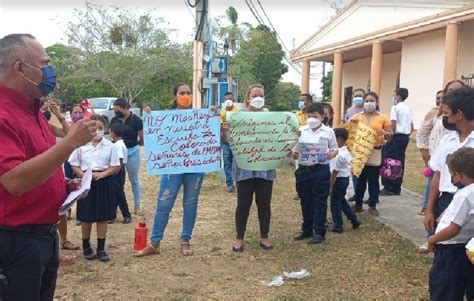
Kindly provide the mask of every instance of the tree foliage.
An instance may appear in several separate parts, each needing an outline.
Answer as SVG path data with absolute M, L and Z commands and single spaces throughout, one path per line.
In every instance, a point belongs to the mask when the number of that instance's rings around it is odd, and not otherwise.
M 322 97 L 323 97 L 322 101 L 327 102 L 331 101 L 332 97 L 332 79 L 333 71 L 331 70 L 325 75 L 327 76 L 323 76 L 321 80 L 322 92 Z
M 266 104 L 270 106 L 272 111 L 289 111 L 297 109 L 297 104 L 299 100 L 300 92 L 300 87 L 290 82 L 279 82 L 271 92 L 265 96 Z

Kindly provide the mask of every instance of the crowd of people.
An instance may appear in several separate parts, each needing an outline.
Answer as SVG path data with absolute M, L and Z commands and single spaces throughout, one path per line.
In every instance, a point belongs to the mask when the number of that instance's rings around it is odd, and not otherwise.
M 81 225 L 83 257 L 88 260 L 110 261 L 105 245 L 108 223 L 115 221 L 117 208 L 121 211 L 124 225 L 130 223 L 132 218 L 124 189 L 126 172 L 132 188 L 135 215 L 142 215 L 139 170 L 141 164 L 140 147 L 144 145 L 142 119 L 130 112 L 127 100 L 119 98 L 112 104 L 116 115 L 109 123 L 102 117 L 89 112 L 87 103 L 81 103 L 71 108 L 71 125 L 66 121 L 55 101 L 42 100 L 53 91 L 56 83 L 56 75 L 43 48 L 32 35 L 14 34 L 0 39 L 0 136 L 2 140 L 0 157 L 0 300 L 53 300 L 60 256 L 59 248 L 74 250 L 80 249 L 68 240 L 66 216 L 58 216 L 58 210 L 68 193 L 78 188 L 85 172 L 91 168 L 93 180 L 88 194 L 77 202 L 77 219 Z M 296 117 L 300 126 L 296 144 L 289 155 L 296 160 L 295 176 L 297 197 L 300 201 L 302 226 L 293 240 L 316 244 L 324 242 L 328 226 L 328 200 L 333 226 L 329 230 L 335 234 L 344 232 L 343 214 L 347 217 L 353 229 L 358 229 L 362 223 L 356 214 L 363 211 L 364 195 L 368 187 L 368 213 L 377 217 L 379 196 L 400 195 L 404 172 L 405 152 L 414 128 L 412 112 L 407 102 L 409 93 L 407 88 L 396 88 L 389 117 L 379 111 L 379 95 L 371 91 L 354 89 L 352 105 L 344 116 L 344 121 L 357 123 L 372 129 L 377 134 L 372 151 L 358 178 L 353 175 L 351 150 L 347 145 L 350 133 L 344 128 L 333 128 L 333 108 L 328 104 L 313 102 L 311 94 L 301 94 Z M 426 166 L 427 185 L 422 212 L 425 216 L 424 224 L 428 234 L 427 249 L 436 251 L 429 279 L 431 300 L 461 300 L 465 296 L 470 300 L 474 298 L 474 260 L 465 250 L 466 243 L 474 237 L 474 90 L 457 80 L 448 83 L 443 91 L 437 92 L 436 107 L 427 114 L 417 134 L 417 143 Z M 267 252 L 275 248 L 270 240 L 272 188 L 278 172 L 274 169 L 254 171 L 240 168 L 234 159 L 227 137 L 231 126 L 226 117 L 229 112 L 247 111 L 257 114 L 268 111 L 265 105 L 265 88 L 259 84 L 249 86 L 242 106 L 235 105 L 232 93 L 226 93 L 220 114 L 223 157 L 227 192 L 237 194 L 235 214 L 235 239 L 231 248 L 233 252 L 244 252 L 247 223 L 254 196 L 257 207 L 260 235 L 259 247 Z M 183 221 L 180 245 L 182 256 L 194 255 L 191 240 L 196 220 L 199 200 L 204 173 L 186 173 L 161 175 L 150 241 L 145 248 L 136 252 L 137 257 L 159 254 L 170 213 L 183 186 Z M 170 110 L 192 109 L 192 96 L 190 86 L 182 82 L 175 87 Z M 326 151 L 313 160 L 301 160 L 305 145 L 316 144 Z M 356 204 L 350 208 L 346 195 L 351 179 L 355 194 L 352 199 Z M 92 226 L 96 223 L 97 247 L 93 249 L 91 243 Z M 62 126 L 54 126 L 47 121 L 53 114 Z

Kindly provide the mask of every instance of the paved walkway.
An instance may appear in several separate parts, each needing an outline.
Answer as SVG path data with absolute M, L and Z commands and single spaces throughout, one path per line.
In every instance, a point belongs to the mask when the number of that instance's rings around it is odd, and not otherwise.
M 420 245 L 426 241 L 426 232 L 423 225 L 423 216 L 418 215 L 421 209 L 422 197 L 415 193 L 405 190 L 403 190 L 400 196 L 380 196 L 380 204 L 377 204 L 377 208 L 380 214 L 377 219 L 393 229 L 403 237 L 409 239 L 416 245 Z M 352 187 L 348 187 L 348 195 L 353 195 Z M 367 209 L 367 205 L 364 204 L 364 209 Z M 364 200 L 368 198 L 368 194 L 364 199 Z

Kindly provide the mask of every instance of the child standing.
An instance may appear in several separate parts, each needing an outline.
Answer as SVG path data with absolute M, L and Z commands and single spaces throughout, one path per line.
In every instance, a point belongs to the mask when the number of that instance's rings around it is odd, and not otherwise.
M 459 149 L 447 157 L 447 163 L 451 177 L 452 183 L 459 189 L 454 196 L 452 201 L 441 216 L 435 234 L 428 239 L 428 247 L 430 251 L 434 250 L 435 254 L 432 267 L 429 276 L 429 282 L 430 300 L 463 300 L 464 296 L 469 300 L 474 300 L 474 266 L 470 261 L 466 253 L 465 248 L 467 243 L 474 235 L 474 148 L 466 147 Z
M 334 131 L 339 150 L 337 156 L 332 160 L 330 160 L 331 179 L 330 180 L 330 206 L 334 224 L 334 228 L 330 231 L 337 233 L 343 233 L 343 221 L 341 211 L 345 214 L 347 218 L 351 221 L 353 229 L 357 229 L 362 224 L 353 212 L 345 198 L 346 193 L 349 182 L 349 178 L 351 175 L 351 167 L 352 157 L 346 146 L 346 142 L 348 138 L 348 131 L 343 128 L 336 128 Z
M 327 201 L 329 190 L 330 175 L 329 160 L 333 159 L 338 153 L 336 139 L 333 130 L 323 124 L 324 106 L 319 103 L 311 103 L 306 110 L 308 124 L 300 128 L 301 134 L 293 151 L 293 158 L 298 160 L 299 166 L 295 173 L 297 192 L 301 199 L 301 204 L 303 219 L 302 230 L 293 240 L 301 240 L 312 237 L 308 242 L 310 244 L 321 243 L 325 238 L 326 231 Z M 308 160 L 310 154 L 303 150 L 304 146 L 325 150 L 325 153 L 319 153 L 314 156 L 314 159 Z
M 77 202 L 77 211 L 78 219 L 82 222 L 81 226 L 83 245 L 83 252 L 85 259 L 90 260 L 97 258 L 104 263 L 110 260 L 105 250 L 105 244 L 107 229 L 107 221 L 115 219 L 116 211 L 116 197 L 117 183 L 114 177 L 120 170 L 120 162 L 117 150 L 111 141 L 103 138 L 105 125 L 105 120 L 100 116 L 94 115 L 89 118 L 96 121 L 97 133 L 91 142 L 75 150 L 70 156 L 69 161 L 77 177 L 82 178 L 87 169 L 92 168 L 92 183 L 88 195 Z M 96 223 L 97 231 L 97 256 L 93 251 L 90 244 L 90 237 L 93 223 Z
M 114 145 L 117 150 L 121 166 L 120 172 L 116 175 L 116 179 L 118 183 L 119 187 L 117 198 L 117 204 L 122 214 L 123 218 L 122 224 L 129 224 L 131 221 L 131 215 L 124 190 L 125 179 L 126 173 L 125 169 L 125 165 L 127 162 L 128 155 L 128 151 L 126 146 L 122 138 L 123 125 L 119 123 L 115 123 L 110 126 L 110 137 Z

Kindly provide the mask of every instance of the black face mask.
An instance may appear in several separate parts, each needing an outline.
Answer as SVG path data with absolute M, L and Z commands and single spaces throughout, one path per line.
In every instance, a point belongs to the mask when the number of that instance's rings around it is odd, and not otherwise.
M 451 183 L 460 190 L 461 188 L 462 190 L 465 186 L 465 185 L 459 182 L 457 183 L 454 182 L 453 177 L 452 175 L 451 177 Z
M 448 116 L 443 116 L 442 119 L 442 123 L 445 129 L 452 131 L 456 131 L 457 130 L 456 125 L 455 123 L 449 123 L 448 120 Z
M 329 122 L 329 118 L 328 117 L 324 117 L 323 121 L 322 122 L 323 124 L 327 126 Z
M 124 113 L 120 111 L 115 111 L 115 116 L 119 118 L 123 118 L 124 117 Z
M 48 121 L 51 119 L 52 115 L 53 114 L 49 111 L 44 111 L 43 113 L 45 117 Z

